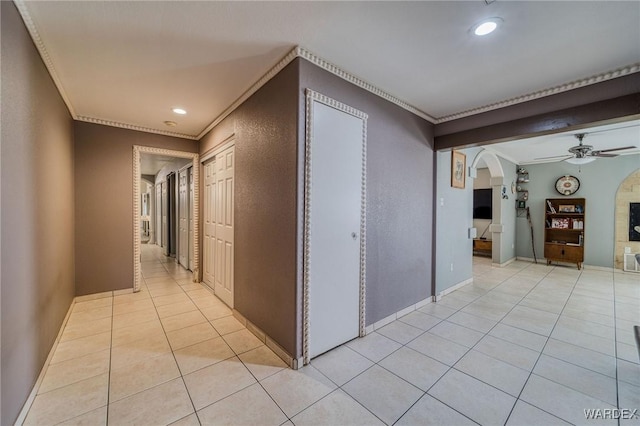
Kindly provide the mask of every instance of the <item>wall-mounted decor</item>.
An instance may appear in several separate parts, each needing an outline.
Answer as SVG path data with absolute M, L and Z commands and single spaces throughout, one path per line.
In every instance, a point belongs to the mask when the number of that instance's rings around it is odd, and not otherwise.
M 555 186 L 557 192 L 562 195 L 568 196 L 573 194 L 579 190 L 580 186 L 580 182 L 577 177 L 567 175 L 561 177 L 557 179 Z
M 630 207 L 629 212 L 630 210 L 629 221 L 629 241 L 640 241 L 640 203 L 630 203 Z
M 451 186 L 455 188 L 460 188 L 464 190 L 465 186 L 466 154 L 454 150 L 452 151 L 451 174 Z

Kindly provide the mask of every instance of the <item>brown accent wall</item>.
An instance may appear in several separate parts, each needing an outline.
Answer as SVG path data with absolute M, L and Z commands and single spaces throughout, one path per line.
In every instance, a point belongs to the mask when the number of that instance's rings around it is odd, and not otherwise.
M 201 139 L 200 153 L 205 154 L 235 133 L 235 266 L 234 297 L 235 309 L 264 331 L 290 354 L 295 356 L 297 339 L 296 330 L 296 243 L 297 163 L 298 65 L 296 61 L 290 64 L 260 89 L 210 132 Z
M 431 296 L 432 270 L 432 234 L 434 185 L 433 164 L 433 124 L 304 60 L 300 60 L 299 113 L 299 197 L 301 201 L 304 188 L 302 177 L 304 167 L 305 89 L 309 88 L 368 114 L 367 145 L 367 216 L 366 307 L 366 324 L 371 324 Z M 298 304 L 299 324 L 302 324 L 302 306 Z M 298 205 L 298 217 L 303 218 L 303 204 Z M 300 275 L 298 291 L 301 295 L 302 280 Z M 299 236 L 301 247 L 302 227 Z
M 502 108 L 442 123 L 435 125 L 435 149 L 446 150 L 453 148 L 469 147 L 520 139 L 528 137 L 583 129 L 592 126 L 634 120 L 640 116 L 640 72 L 602 82 Z
M 137 145 L 192 152 L 198 152 L 198 141 L 183 139 L 82 122 L 75 122 L 75 200 L 76 296 L 133 287 L 133 225 L 132 221 L 133 209 L 133 146 Z
M 1 243 L 2 247 L 1 266 L 1 424 L 8 425 L 14 423 L 36 380 L 56 337 L 74 296 L 73 185 L 73 134 L 72 119 L 45 67 L 13 3 L 2 0 L 1 5 L 1 147 Z
M 634 73 L 625 76 L 551 95 L 525 102 L 441 123 L 435 126 L 435 132 L 436 138 L 443 135 L 458 133 L 482 127 L 524 119 L 538 115 L 549 115 L 561 110 L 570 110 L 584 105 L 633 94 L 640 92 L 640 73 Z M 580 117 L 570 116 L 563 121 L 559 121 L 554 124 L 558 130 L 573 124 L 565 120 L 579 120 Z

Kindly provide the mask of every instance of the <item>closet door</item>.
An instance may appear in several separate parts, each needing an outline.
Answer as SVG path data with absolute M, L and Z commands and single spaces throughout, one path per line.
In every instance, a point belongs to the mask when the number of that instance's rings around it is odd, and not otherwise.
M 308 318 L 309 359 L 317 356 L 358 336 L 360 328 L 360 280 L 361 246 L 360 242 L 363 164 L 363 119 L 334 108 L 323 103 L 314 101 L 312 108 L 311 133 L 311 180 L 308 190 L 310 198 L 309 227 L 308 241 L 309 245 Z

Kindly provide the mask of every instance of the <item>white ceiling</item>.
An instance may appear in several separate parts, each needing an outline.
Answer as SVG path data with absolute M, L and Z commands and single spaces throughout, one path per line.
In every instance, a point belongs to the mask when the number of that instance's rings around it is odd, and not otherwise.
M 552 87 L 640 62 L 640 1 L 539 2 L 535 1 L 496 1 L 486 6 L 485 1 L 363 2 L 77 1 L 16 1 L 30 29 L 37 31 L 36 39 L 74 116 L 86 120 L 101 120 L 196 138 L 237 99 L 297 44 L 435 118 L 439 118 Z M 495 33 L 484 38 L 472 37 L 468 29 L 482 18 L 500 16 L 505 24 Z M 175 105 L 188 109 L 188 116 L 177 116 L 170 111 Z M 170 129 L 162 123 L 166 120 L 176 121 L 179 125 Z

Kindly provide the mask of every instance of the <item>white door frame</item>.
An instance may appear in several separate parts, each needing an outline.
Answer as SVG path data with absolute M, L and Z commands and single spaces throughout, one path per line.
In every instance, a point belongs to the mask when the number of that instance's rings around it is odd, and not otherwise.
M 189 262 L 189 270 L 194 271 L 194 263 L 193 261 L 194 257 L 193 252 L 194 244 L 193 246 L 194 236 L 193 232 L 194 228 L 194 224 L 191 215 L 189 215 L 189 246 L 188 250 Z M 189 199 L 188 201 L 189 209 L 189 213 L 194 209 L 194 191 L 195 191 L 193 179 L 193 167 L 192 164 L 188 170 Z
M 140 204 L 140 161 L 142 153 L 176 157 L 181 158 L 188 158 L 192 160 L 194 185 L 194 208 L 191 214 L 194 225 L 194 247 L 193 251 L 194 255 L 194 262 L 193 281 L 198 283 L 199 265 L 199 168 L 199 155 L 195 153 L 142 146 L 134 145 L 133 150 L 133 220 L 134 225 L 133 230 L 133 260 L 134 274 L 133 291 L 136 292 L 140 291 L 141 281 L 141 243 L 140 233 L 137 232 L 141 207 Z
M 359 294 L 360 298 L 359 309 L 359 336 L 363 337 L 366 333 L 365 329 L 366 277 L 366 169 L 367 121 L 368 115 L 362 112 L 319 93 L 307 88 L 306 93 L 306 132 L 305 155 L 304 238 L 303 285 L 303 363 L 307 365 L 310 361 L 309 346 L 309 305 L 310 263 L 311 259 L 310 240 L 310 233 L 312 217 L 311 194 L 313 131 L 312 127 L 313 123 L 314 102 L 318 102 L 343 112 L 359 118 L 363 120 L 362 137 L 362 160 L 361 164 L 362 170 L 361 211 L 360 224 L 360 265 Z
M 189 216 L 191 215 L 189 197 L 190 197 L 189 190 L 189 174 L 188 170 L 193 164 L 187 164 L 178 170 L 177 178 L 178 186 L 178 213 L 177 218 L 179 223 L 180 217 L 181 209 L 186 209 L 187 213 L 187 247 L 181 247 L 181 243 L 177 245 L 178 249 L 177 253 L 178 263 L 180 263 L 180 256 L 184 255 L 186 265 L 182 265 L 187 269 L 190 269 L 189 266 L 190 261 L 189 256 L 190 255 L 189 250 L 191 243 L 189 235 Z M 182 206 L 182 201 L 180 197 L 180 176 L 184 171 L 186 174 L 186 184 L 185 206 Z M 182 237 L 178 236 L 178 243 L 180 243 Z M 177 229 L 180 234 L 180 227 L 178 223 Z M 183 254 L 182 250 L 186 250 L 185 254 Z

